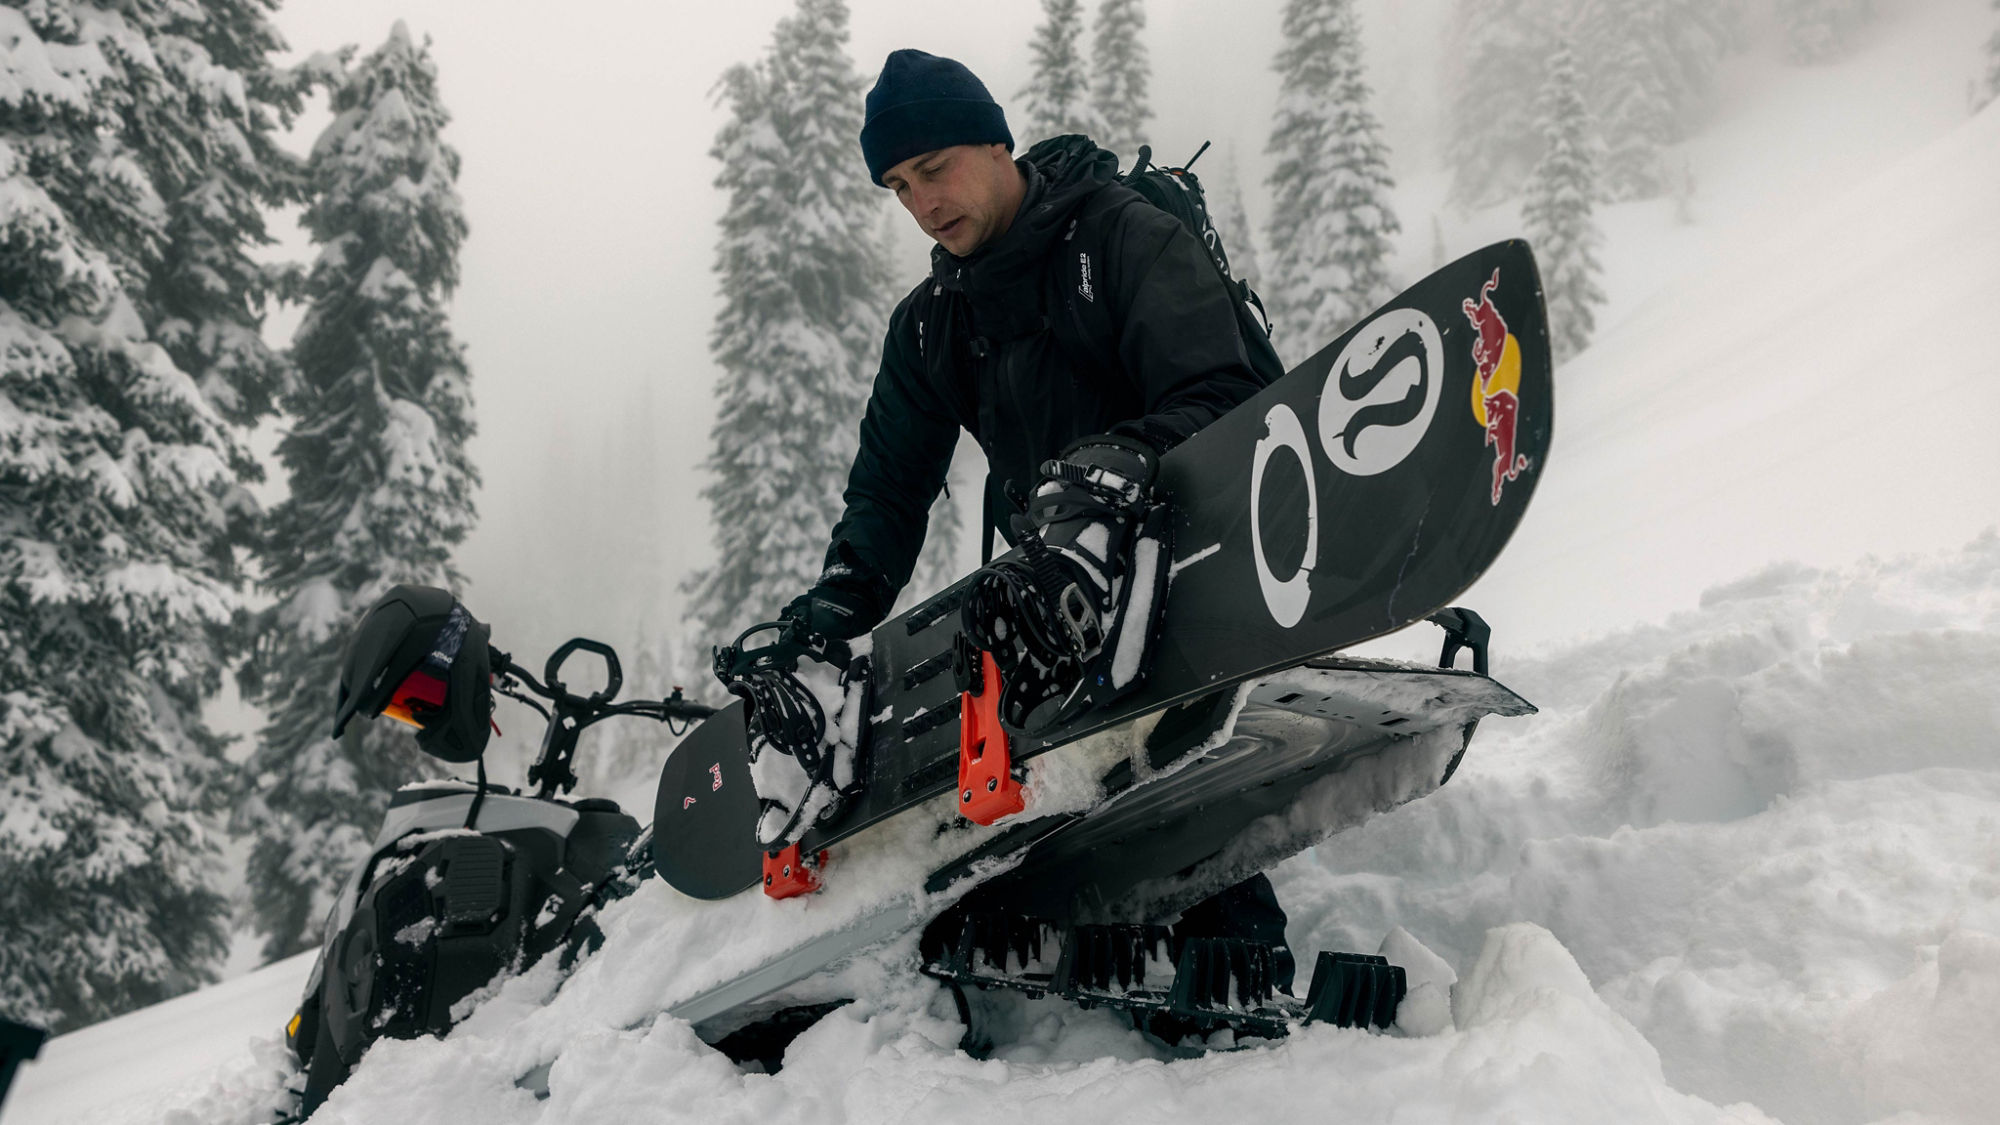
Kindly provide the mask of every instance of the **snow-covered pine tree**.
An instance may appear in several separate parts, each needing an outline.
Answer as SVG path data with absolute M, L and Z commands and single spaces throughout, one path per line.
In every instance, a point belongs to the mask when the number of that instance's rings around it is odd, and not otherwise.
M 1600 0 L 1583 6 L 1573 18 L 1558 0 L 1549 0 L 1553 5 L 1542 25 L 1542 50 L 1561 36 L 1570 39 L 1587 105 L 1598 106 L 1615 102 L 1622 88 L 1639 79 L 1656 92 L 1663 106 L 1661 142 L 1680 140 L 1704 119 L 1716 100 L 1718 65 L 1738 40 L 1739 0 Z
M 1607 196 L 1622 200 L 1651 198 L 1661 193 L 1665 182 L 1660 162 L 1661 147 L 1672 130 L 1672 111 L 1645 48 L 1637 37 L 1625 37 L 1616 48 L 1614 71 L 1624 78 L 1610 83 L 1601 119 L 1606 150 L 1603 177 Z
M 1289 364 L 1297 362 L 1344 331 L 1393 292 L 1386 260 L 1400 225 L 1387 200 L 1392 183 L 1362 69 L 1358 20 L 1351 0 L 1288 0 L 1283 15 L 1283 46 L 1274 63 L 1282 84 L 1268 150 L 1275 158 L 1268 181 L 1274 196 L 1268 221 L 1271 276 L 1264 296 L 1274 324 L 1274 341 Z
M 340 651 L 347 631 L 376 596 L 399 581 L 460 588 L 449 555 L 474 524 L 477 474 L 464 449 L 474 429 L 468 374 L 444 313 L 467 228 L 455 187 L 459 156 L 439 138 L 449 116 L 439 100 L 435 64 L 399 21 L 383 44 L 354 68 L 332 97 L 333 120 L 315 142 L 309 164 L 311 199 L 302 221 L 320 250 L 303 287 L 308 309 L 291 345 L 298 376 L 284 400 L 293 425 L 278 447 L 291 493 L 269 516 L 262 553 L 273 606 L 259 616 L 254 656 L 244 672 L 245 692 L 268 709 L 269 722 L 243 772 L 247 790 L 235 826 L 256 836 L 248 871 L 256 922 L 270 958 L 311 946 L 334 894 L 362 857 L 395 789 L 430 772 L 409 733 L 391 723 L 353 722 L 338 743 L 328 736 Z
M 1523 216 L 1529 240 L 1535 248 L 1551 325 L 1553 354 L 1559 363 L 1585 348 L 1594 330 L 1594 309 L 1606 299 L 1596 281 L 1602 270 L 1595 253 L 1602 238 L 1592 214 L 1601 196 L 1599 173 L 1602 157 L 1567 41 L 1558 44 L 1536 106 L 1544 138 L 1543 155 L 1532 176 Z
M 1458 0 L 1446 49 L 1453 59 L 1447 150 L 1453 173 L 1452 199 L 1466 206 L 1487 206 L 1518 192 L 1539 158 L 1541 140 L 1532 97 L 1546 74 L 1551 45 L 1561 36 L 1571 37 L 1587 104 L 1604 108 L 1604 130 L 1613 135 L 1629 121 L 1651 123 L 1627 137 L 1630 148 L 1620 159 L 1642 168 L 1649 156 L 1644 137 L 1657 131 L 1655 146 L 1683 138 L 1714 105 L 1718 63 L 1735 42 L 1737 0 Z
M 1987 42 L 1987 55 L 1983 97 L 1977 104 L 1981 107 L 2000 98 L 2000 26 L 1996 28 Z M 1992 7 L 1996 13 L 2000 13 L 2000 0 L 1993 0 Z
M 1093 42 L 1094 82 L 1092 96 L 1102 132 L 1092 139 L 1120 156 L 1129 167 L 1140 145 L 1147 142 L 1147 124 L 1153 116 L 1149 100 L 1150 60 L 1142 37 L 1146 24 L 1145 0 L 1102 0 L 1096 15 Z
M 1223 165 L 1212 180 L 1204 184 L 1205 194 L 1211 205 L 1211 220 L 1220 236 L 1228 257 L 1231 273 L 1256 288 L 1264 277 L 1255 244 L 1254 231 L 1244 206 L 1237 163 L 1232 145 L 1225 149 Z
M 1540 74 L 1547 37 L 1543 0 L 1457 0 L 1443 51 L 1455 64 L 1443 69 L 1450 87 L 1446 153 L 1453 173 L 1451 199 L 1468 207 L 1487 206 L 1514 193 L 1532 167 L 1535 142 L 1530 105 L 1532 75 Z
M 1078 133 L 1094 136 L 1103 131 L 1094 111 L 1091 87 L 1079 41 L 1083 31 L 1081 0 L 1043 0 L 1044 21 L 1038 26 L 1031 41 L 1032 68 L 1029 82 L 1016 94 L 1022 106 L 1020 120 L 1015 129 L 1017 144 L 1021 150 L 1052 136 Z
M 256 507 L 242 487 L 255 471 L 237 428 L 265 412 L 282 367 L 258 341 L 266 281 L 246 252 L 265 238 L 257 208 L 290 200 L 296 166 L 275 147 L 275 130 L 299 105 L 295 77 L 272 69 L 270 54 L 282 46 L 258 2 L 89 4 L 52 1 L 0 10 L 0 295 L 0 809 L 0 1009 L 63 1030 L 176 994 L 210 979 L 225 947 L 226 902 L 213 885 L 221 859 L 203 817 L 220 809 L 221 741 L 202 724 L 201 705 L 219 686 L 242 602 L 233 545 L 245 539 Z
M 1780 21 L 1784 29 L 1788 54 L 1793 61 L 1808 64 L 1830 61 L 1846 53 L 1856 34 L 1872 15 L 1872 0 L 1778 0 L 1777 9 Z
M 700 628 L 702 643 L 725 643 L 750 622 L 768 619 L 816 579 L 840 502 L 893 293 L 877 228 L 886 195 L 873 186 L 853 148 L 860 128 L 864 84 L 847 56 L 848 10 L 842 0 L 799 0 L 796 11 L 780 23 L 769 55 L 755 65 L 738 65 L 725 74 L 721 93 L 730 113 L 710 153 L 723 165 L 715 184 L 728 195 L 715 262 L 724 300 L 709 342 L 719 369 L 720 409 L 711 433 L 709 503 L 717 534 L 716 564 L 688 579 L 689 621 Z

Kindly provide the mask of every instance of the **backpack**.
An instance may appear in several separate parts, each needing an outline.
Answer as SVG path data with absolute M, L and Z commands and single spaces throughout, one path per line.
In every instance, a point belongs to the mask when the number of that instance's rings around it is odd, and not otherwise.
M 1219 273 L 1239 294 L 1239 302 L 1254 307 L 1258 312 L 1265 335 L 1269 334 L 1269 320 L 1261 301 L 1245 280 L 1233 277 L 1221 238 L 1210 217 L 1202 186 L 1190 168 L 1210 146 L 1205 142 L 1187 164 L 1176 168 L 1165 168 L 1152 163 L 1150 146 L 1141 145 L 1133 168 L 1119 176 L 1117 182 L 1135 191 L 1153 205 L 1171 214 L 1202 241 Z
M 1262 302 L 1246 281 L 1233 276 L 1220 235 L 1211 219 L 1200 180 L 1188 168 L 1210 147 L 1206 141 L 1185 166 L 1169 168 L 1152 164 L 1150 146 L 1141 145 L 1133 166 L 1113 181 L 1133 191 L 1151 205 L 1172 215 L 1203 244 L 1217 273 L 1234 296 L 1239 325 L 1253 366 L 1275 378 L 1286 370 L 1270 339 L 1271 326 Z M 1090 356 L 1105 369 L 1116 369 L 1119 360 L 1105 343 L 1112 337 L 1108 304 L 1094 301 L 1077 302 L 1068 295 L 1089 284 L 1089 278 L 1064 276 L 1075 271 L 1078 259 L 1063 254 L 1056 275 L 1057 304 L 1067 308 L 1069 316 L 1053 316 L 1051 326 L 1059 340 L 1075 354 Z

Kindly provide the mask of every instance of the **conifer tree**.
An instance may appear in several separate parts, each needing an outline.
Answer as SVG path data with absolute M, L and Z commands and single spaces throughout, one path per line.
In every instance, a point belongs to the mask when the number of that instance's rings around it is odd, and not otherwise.
M 1444 50 L 1456 63 L 1448 69 L 1451 84 L 1446 151 L 1453 173 L 1451 199 L 1467 206 L 1487 206 L 1514 193 L 1532 168 L 1536 143 L 1526 83 L 1541 72 L 1548 35 L 1543 0 L 1457 0 Z
M 1780 20 L 1784 28 L 1788 53 L 1793 61 L 1808 64 L 1830 61 L 1841 56 L 1849 49 L 1856 34 L 1872 15 L 1872 0 L 1779 0 L 1777 7 Z
M 1080 0 L 1043 0 L 1044 22 L 1039 25 L 1029 46 L 1033 60 L 1030 81 L 1017 94 L 1023 109 L 1016 140 L 1023 150 L 1036 142 L 1058 135 L 1077 133 L 1094 136 L 1102 131 L 1092 107 L 1092 92 L 1079 42 L 1084 28 Z
M 1625 76 L 1623 81 L 1611 83 L 1602 118 L 1606 152 L 1603 173 L 1607 196 L 1622 200 L 1650 198 L 1662 192 L 1665 181 L 1660 162 L 1660 150 L 1671 129 L 1671 109 L 1644 49 L 1638 38 L 1626 38 L 1618 48 L 1616 71 Z
M 1601 157 L 1568 43 L 1559 43 L 1536 106 L 1544 137 L 1543 156 L 1531 178 L 1523 218 L 1540 267 L 1551 327 L 1553 354 L 1559 363 L 1586 348 L 1594 329 L 1594 309 L 1606 299 L 1596 281 L 1602 270 L 1595 253 L 1602 237 L 1593 220 L 1593 209 L 1601 194 L 1598 177 Z
M 1117 153 L 1128 167 L 1141 144 L 1147 142 L 1147 123 L 1153 116 L 1149 101 L 1150 61 L 1141 37 L 1146 25 L 1145 0 L 1103 0 L 1096 15 L 1093 45 L 1094 80 L 1093 99 L 1102 127 L 1100 136 L 1093 137 L 1101 146 Z
M 689 579 L 690 617 L 704 643 L 725 643 L 750 622 L 769 619 L 817 577 L 856 446 L 860 418 L 877 364 L 892 293 L 878 228 L 885 194 L 874 187 L 854 152 L 865 85 L 847 57 L 848 11 L 842 0 L 800 0 L 794 13 L 780 23 L 769 54 L 755 65 L 738 65 L 725 74 L 721 93 L 730 113 L 710 153 L 723 165 L 715 183 L 728 194 L 716 264 L 724 300 L 709 342 L 718 366 L 721 404 L 711 435 L 711 484 L 704 490 L 717 531 L 718 562 Z
M 1539 158 L 1541 139 L 1533 101 L 1557 38 L 1570 36 L 1587 105 L 1603 107 L 1601 120 L 1614 145 L 1623 147 L 1607 175 L 1620 194 L 1658 190 L 1642 186 L 1649 165 L 1657 175 L 1657 147 L 1684 137 L 1715 104 L 1718 65 L 1735 40 L 1733 0 L 1458 0 L 1446 49 L 1454 60 L 1447 151 L 1453 170 L 1452 199 L 1467 206 L 1486 206 L 1519 192 Z
M 1223 166 L 1206 192 L 1211 204 L 1211 220 L 1222 240 L 1233 276 L 1248 282 L 1254 288 L 1259 285 L 1264 276 L 1255 243 L 1254 230 L 1245 210 L 1237 164 L 1232 145 L 1226 152 Z
M 1358 22 L 1351 0 L 1287 0 L 1282 22 L 1285 45 L 1274 61 L 1281 80 L 1280 98 L 1267 151 L 1276 158 L 1268 181 L 1274 194 L 1270 219 L 1271 282 L 1264 296 L 1274 324 L 1274 341 L 1289 363 L 1298 361 L 1344 331 L 1394 291 L 1385 261 L 1400 225 L 1386 198 L 1393 185 L 1362 70 Z
M 445 302 L 458 280 L 458 252 L 467 229 L 455 188 L 459 158 L 439 137 L 449 117 L 438 98 L 435 64 L 399 21 L 381 47 L 362 61 L 332 95 L 333 119 L 313 146 L 309 167 L 311 201 L 302 220 L 320 251 L 303 286 L 309 309 L 292 342 L 298 377 L 284 400 L 293 425 L 277 449 L 291 484 L 289 497 L 270 513 L 263 555 L 273 606 L 260 616 L 256 650 L 243 676 L 248 694 L 268 709 L 269 721 L 245 770 L 249 793 L 238 809 L 237 829 L 256 834 L 248 870 L 256 921 L 271 959 L 312 946 L 333 897 L 364 855 L 396 788 L 431 773 L 407 731 L 390 723 L 353 722 L 339 742 L 330 738 L 332 692 L 345 635 L 370 603 L 396 582 L 462 587 L 449 555 L 475 523 L 472 493 L 479 479 L 464 450 L 474 428 L 467 370 L 446 320 Z
M 2000 27 L 1997 27 L 1987 42 L 1987 67 L 1984 84 L 1983 98 L 1978 101 L 1978 105 L 1982 107 L 2000 98 Z M 2000 13 L 2000 0 L 1993 0 L 1992 7 L 1996 13 Z
M 109 7 L 53 1 L 0 9 L 0 382 L 0 802 L 0 1010 L 63 1030 L 159 1000 L 211 979 L 225 945 L 225 901 L 213 885 L 220 854 L 203 821 L 221 806 L 222 744 L 200 717 L 232 651 L 242 578 L 234 556 L 257 512 L 243 485 L 256 474 L 239 429 L 266 413 L 284 366 L 258 340 L 268 279 L 247 253 L 266 239 L 257 209 L 296 198 L 296 165 L 275 146 L 276 129 L 299 108 L 298 77 L 271 64 L 282 43 L 255 0 L 194 6 L 141 0 Z

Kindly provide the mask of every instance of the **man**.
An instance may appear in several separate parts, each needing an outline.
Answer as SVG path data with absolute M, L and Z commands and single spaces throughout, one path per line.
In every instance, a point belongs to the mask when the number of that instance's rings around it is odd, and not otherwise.
M 874 181 L 890 190 L 935 241 L 931 273 L 894 310 L 824 572 L 815 586 L 786 610 L 824 636 L 855 637 L 885 618 L 913 569 L 961 428 L 975 435 L 988 460 L 983 536 L 996 529 L 1014 543 L 1014 529 L 994 514 L 1009 510 L 1008 485 L 1024 493 L 1041 480 L 1040 467 L 1079 439 L 1109 433 L 1144 460 L 1156 458 L 1282 374 L 1269 347 L 1258 348 L 1235 295 L 1192 232 L 1115 180 L 1118 159 L 1081 137 L 1057 138 L 1017 162 L 1003 112 L 972 72 L 956 62 L 912 49 L 892 53 L 867 100 L 861 147 Z
M 1142 616 L 1143 608 L 1119 603 L 1114 587 L 1134 584 L 1122 558 L 1142 531 L 1119 501 L 1146 496 L 1161 455 L 1284 373 L 1275 355 L 1198 238 L 1172 216 L 1116 182 L 1117 158 L 1080 136 L 1055 138 L 1016 161 L 1003 111 L 967 67 L 918 50 L 891 53 L 867 101 L 861 147 L 874 182 L 890 190 L 935 242 L 931 273 L 894 310 L 824 571 L 815 585 L 784 610 L 818 635 L 856 637 L 884 619 L 915 567 L 932 502 L 943 484 L 961 428 L 975 435 L 988 461 L 982 536 L 1033 539 L 1047 547 L 1064 582 L 1083 589 L 1063 623 L 1107 650 L 1120 620 Z M 1287 986 L 1291 960 L 1282 950 L 1284 919 L 1266 878 L 1258 876 L 1187 911 L 1182 923 L 1192 931 L 1255 936 L 1278 943 Z M 993 600 L 1008 613 L 1007 594 L 1032 598 L 1048 585 L 1019 575 L 1016 583 L 997 582 Z M 797 797 L 768 820 L 802 831 Z M 1027 510 L 1010 522 L 995 517 L 1029 492 Z

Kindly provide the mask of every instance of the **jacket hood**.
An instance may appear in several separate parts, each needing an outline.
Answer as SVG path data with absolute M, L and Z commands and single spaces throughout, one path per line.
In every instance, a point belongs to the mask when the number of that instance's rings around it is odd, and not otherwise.
M 965 258 L 957 257 L 940 245 L 932 250 L 932 278 L 944 288 L 980 295 L 1004 289 L 1038 269 L 1051 243 L 1063 232 L 1083 203 L 1117 178 L 1118 157 L 1084 136 L 1071 134 L 1038 142 L 1015 162 L 1028 182 L 1019 211 L 1005 233 Z

